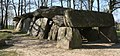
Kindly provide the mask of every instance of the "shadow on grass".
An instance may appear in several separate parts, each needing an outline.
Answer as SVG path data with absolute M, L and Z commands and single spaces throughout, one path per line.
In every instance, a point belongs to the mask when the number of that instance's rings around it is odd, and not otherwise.
M 8 48 L 14 46 L 12 45 L 0 45 L 0 50 Z

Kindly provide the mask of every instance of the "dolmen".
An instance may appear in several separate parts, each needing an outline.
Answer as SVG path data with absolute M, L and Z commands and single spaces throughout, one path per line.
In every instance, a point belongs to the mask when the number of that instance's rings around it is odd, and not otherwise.
M 50 7 L 46 7 L 42 6 L 41 7 L 33 12 L 24 14 L 20 16 L 14 17 L 13 21 L 14 20 L 16 22 L 16 26 L 15 31 L 20 31 L 25 32 L 31 36 L 34 36 L 39 38 L 40 39 L 46 39 L 50 40 L 57 41 L 57 45 L 55 45 L 59 48 L 71 49 L 75 48 L 79 48 L 83 45 L 82 44 L 83 39 L 87 39 L 88 42 L 92 42 L 96 41 L 100 42 L 109 43 L 114 42 L 114 43 L 118 42 L 118 37 L 117 39 L 116 31 L 114 26 L 115 26 L 113 15 L 109 13 L 97 12 L 93 11 L 81 10 L 76 10 L 69 8 L 65 8 L 57 6 Z

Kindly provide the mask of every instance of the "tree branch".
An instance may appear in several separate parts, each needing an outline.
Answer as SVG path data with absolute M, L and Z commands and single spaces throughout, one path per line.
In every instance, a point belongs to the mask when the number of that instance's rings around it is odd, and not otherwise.
M 120 2 L 116 2 L 111 5 L 113 6 L 120 3 Z

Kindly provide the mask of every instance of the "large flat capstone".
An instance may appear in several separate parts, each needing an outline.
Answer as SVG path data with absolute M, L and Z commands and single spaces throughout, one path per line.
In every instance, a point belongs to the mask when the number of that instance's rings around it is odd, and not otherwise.
M 92 11 L 78 10 L 74 10 L 70 9 L 72 10 L 66 10 L 65 13 L 65 17 L 67 26 L 74 27 L 103 27 L 114 26 L 114 19 L 112 14 L 99 12 Z

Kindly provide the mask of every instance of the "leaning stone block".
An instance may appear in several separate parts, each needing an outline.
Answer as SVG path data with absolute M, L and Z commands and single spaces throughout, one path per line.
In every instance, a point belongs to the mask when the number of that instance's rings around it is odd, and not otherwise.
M 115 28 L 116 27 L 102 27 L 98 28 L 100 29 L 100 38 L 101 38 L 103 42 L 118 42 L 118 39 L 117 34 Z
M 46 27 L 48 19 L 46 18 L 40 18 L 36 20 L 35 20 L 32 22 L 31 23 L 30 29 L 31 28 L 29 31 L 31 32 L 29 34 L 33 36 L 40 36 L 40 39 L 43 39 L 45 34 L 45 32 L 47 25 Z
M 80 48 L 82 44 L 81 34 L 80 34 L 78 29 L 69 27 L 60 27 L 58 31 L 57 43 L 57 47 L 60 48 L 69 49 Z
M 22 23 L 23 19 L 20 19 L 20 20 L 17 25 L 15 29 L 15 31 L 20 31 L 22 26 Z

